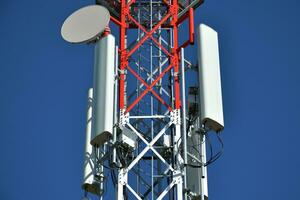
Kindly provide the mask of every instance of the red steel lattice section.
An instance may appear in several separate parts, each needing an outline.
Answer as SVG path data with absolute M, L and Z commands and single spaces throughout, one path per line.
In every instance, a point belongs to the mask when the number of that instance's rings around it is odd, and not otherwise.
M 125 113 L 130 112 L 148 92 L 151 92 L 155 98 L 169 110 L 180 109 L 181 104 L 180 95 L 179 70 L 179 60 L 180 56 L 179 53 L 180 48 L 185 47 L 190 44 L 193 44 L 194 40 L 193 12 L 193 8 L 190 8 L 188 13 L 180 18 L 178 18 L 178 12 L 179 8 L 178 4 L 178 0 L 174 0 L 170 3 L 166 0 L 162 0 L 168 8 L 168 12 L 162 18 L 151 30 L 147 31 L 147 29 L 136 20 L 133 18 L 130 7 L 137 1 L 133 0 L 126 4 L 127 0 L 120 0 L 120 20 L 117 19 L 111 16 L 112 21 L 119 26 L 120 30 L 119 42 L 120 46 L 119 48 L 120 56 L 119 93 L 119 106 L 121 110 L 125 110 Z M 149 86 L 145 80 L 136 73 L 128 64 L 129 59 L 136 51 L 139 47 L 145 43 L 149 38 L 169 57 L 169 64 Z M 175 104 L 174 108 L 167 104 L 153 89 L 156 83 L 162 79 L 165 74 L 172 69 L 174 70 L 174 88 Z M 146 86 L 146 89 L 129 105 L 125 108 L 125 70 L 130 71 L 136 79 Z M 162 46 L 153 35 L 159 28 L 165 25 L 167 21 L 170 21 L 168 26 L 173 29 L 173 48 L 169 50 Z M 126 49 L 126 30 L 130 28 L 129 24 L 133 24 L 144 32 L 145 34 L 141 40 L 130 49 Z M 189 24 L 190 32 L 188 41 L 187 41 L 179 47 L 178 40 L 178 25 L 188 18 L 189 18 Z

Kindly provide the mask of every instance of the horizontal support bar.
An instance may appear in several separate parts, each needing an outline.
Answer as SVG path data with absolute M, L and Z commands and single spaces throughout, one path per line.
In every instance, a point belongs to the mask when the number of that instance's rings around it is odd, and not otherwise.
M 170 116 L 160 115 L 153 115 L 151 116 L 129 116 L 129 119 L 133 118 L 133 119 L 148 118 L 148 119 L 151 118 L 170 118 Z

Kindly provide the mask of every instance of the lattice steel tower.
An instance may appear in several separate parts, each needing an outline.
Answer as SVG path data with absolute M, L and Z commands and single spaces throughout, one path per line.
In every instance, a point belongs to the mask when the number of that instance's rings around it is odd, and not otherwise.
M 96 4 L 106 8 L 110 14 L 110 20 L 119 28 L 118 45 L 115 45 L 114 34 L 107 28 L 95 37 L 83 42 L 96 44 L 95 53 L 94 87 L 89 92 L 88 122 L 84 181 L 83 188 L 87 191 L 102 196 L 104 192 L 104 185 L 111 179 L 105 174 L 110 174 L 112 182 L 115 186 L 115 199 L 119 200 L 134 199 L 163 199 L 178 200 L 197 199 L 201 200 L 208 199 L 206 166 L 220 155 L 212 156 L 207 162 L 205 141 L 208 129 L 218 132 L 223 129 L 223 119 L 218 56 L 217 49 L 212 48 L 212 41 L 216 35 L 214 31 L 205 25 L 199 26 L 199 34 L 203 34 L 203 41 L 208 41 L 207 45 L 199 39 L 201 52 L 198 54 L 200 67 L 186 60 L 184 56 L 184 48 L 194 44 L 194 10 L 204 2 L 201 0 L 97 0 Z M 188 88 L 188 108 L 186 108 L 185 77 L 185 70 L 194 70 L 196 74 L 199 69 L 208 65 L 216 65 L 215 71 L 200 70 L 200 93 L 198 85 Z M 189 28 L 187 35 L 180 36 L 187 39 L 185 43 L 179 44 L 179 27 L 186 20 Z M 209 62 L 205 52 L 209 52 L 217 63 Z M 207 86 L 208 81 L 203 76 L 211 76 L 211 81 L 213 85 Z M 206 108 L 215 107 L 214 112 Z M 209 90 L 217 91 L 212 95 Z M 112 73 L 115 78 L 108 78 Z M 213 106 L 206 102 L 212 102 Z

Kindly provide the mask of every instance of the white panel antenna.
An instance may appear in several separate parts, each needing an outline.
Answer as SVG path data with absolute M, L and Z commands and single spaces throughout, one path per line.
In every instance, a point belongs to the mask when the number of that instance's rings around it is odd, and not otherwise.
M 91 5 L 82 8 L 76 11 L 69 16 L 64 22 L 61 29 L 61 34 L 64 40 L 71 43 L 88 43 L 93 41 L 97 39 L 102 33 L 105 29 L 109 22 L 110 16 L 109 11 L 105 7 L 97 5 Z
M 93 116 L 93 127 L 91 144 L 98 147 L 108 141 L 112 135 L 113 127 L 114 103 L 114 79 L 115 57 L 115 37 L 109 34 L 105 37 L 101 38 L 96 44 L 95 48 L 94 75 L 94 94 L 93 96 L 94 100 L 93 109 L 94 107 Z
M 103 173 L 103 168 L 102 166 L 97 168 L 96 161 L 96 155 L 93 149 L 93 147 L 90 143 L 91 138 L 92 126 L 93 98 L 93 90 L 91 87 L 88 92 L 88 100 L 86 130 L 85 152 L 84 156 L 83 179 L 82 188 L 87 192 L 89 192 L 100 196 L 103 192 L 103 182 L 100 181 L 102 180 L 97 180 L 96 176 L 95 175 L 96 173 L 100 174 Z
M 204 24 L 200 24 L 198 31 L 198 55 L 199 69 L 200 91 L 201 122 L 208 128 L 212 129 L 217 132 L 221 131 L 224 127 L 223 113 L 222 98 L 221 83 L 220 70 L 219 55 L 218 42 L 218 35 L 216 31 Z

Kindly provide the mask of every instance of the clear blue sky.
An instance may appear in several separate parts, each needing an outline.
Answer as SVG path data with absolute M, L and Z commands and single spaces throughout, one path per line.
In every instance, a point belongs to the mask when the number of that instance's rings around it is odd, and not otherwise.
M 300 33 L 299 18 L 300 2 L 295 0 L 256 0 L 248 1 L 234 0 L 228 1 L 206 0 L 205 4 L 197 9 L 195 24 L 203 22 L 215 28 L 219 33 L 225 118 L 225 130 L 222 135 L 225 143 L 225 152 L 223 157 L 209 168 L 209 192 L 211 200 L 249 200 L 258 199 L 265 200 L 300 199 L 300 158 L 298 154 L 300 137 L 298 126 L 300 119 L 300 70 L 299 59 Z M 71 200 L 80 199 L 83 193 L 80 189 L 85 128 L 85 115 L 87 90 L 92 84 L 93 47 L 84 45 L 69 45 L 60 38 L 60 27 L 66 16 L 75 10 L 94 1 L 75 0 L 27 1 L 2 1 L 0 3 L 0 125 L 0 200 L 51 200 L 58 199 Z

